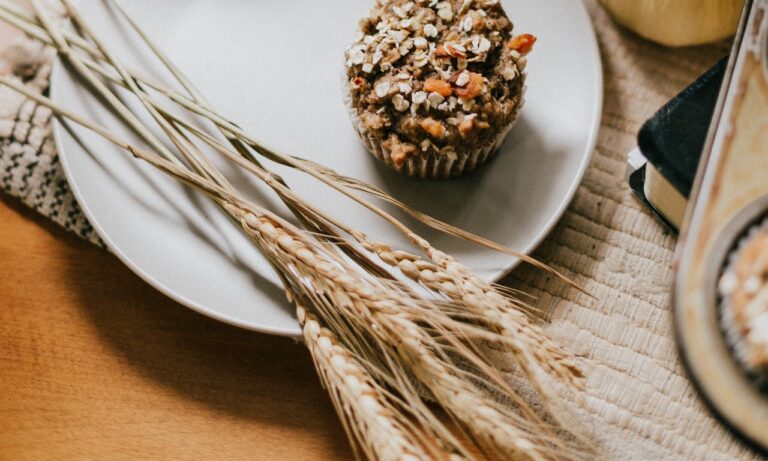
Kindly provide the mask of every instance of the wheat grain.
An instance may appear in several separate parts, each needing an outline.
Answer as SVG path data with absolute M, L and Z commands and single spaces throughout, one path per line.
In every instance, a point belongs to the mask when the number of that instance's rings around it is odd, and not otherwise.
M 352 424 L 345 424 L 345 428 L 352 439 L 356 440 L 369 459 L 384 461 L 409 461 L 435 459 L 427 454 L 413 438 L 406 427 L 398 421 L 398 414 L 387 399 L 386 394 L 349 351 L 342 346 L 331 331 L 321 326 L 320 321 L 300 305 L 297 309 L 298 318 L 302 326 L 304 340 L 312 356 L 318 373 L 343 421 L 349 420 Z
M 547 432 L 540 421 L 523 419 L 507 410 L 476 385 L 459 377 L 462 373 L 454 360 L 448 357 L 448 349 L 467 363 L 489 365 L 469 348 L 462 347 L 460 338 L 466 336 L 463 327 L 451 321 L 440 308 L 441 303 L 435 302 L 423 305 L 420 300 L 409 298 L 407 294 L 396 290 L 386 291 L 387 283 L 351 277 L 331 261 L 295 236 L 286 235 L 285 227 L 248 215 L 244 221 L 249 230 L 275 243 L 284 253 L 277 259 L 290 260 L 292 269 L 298 271 L 301 280 L 312 280 L 315 284 L 310 288 L 308 296 L 337 296 L 343 299 L 336 306 L 345 306 L 350 311 L 344 320 L 359 326 L 379 339 L 381 349 L 397 355 L 443 407 L 452 414 L 486 451 L 493 451 L 504 455 L 540 460 L 568 456 L 557 452 L 557 444 L 545 436 Z M 499 382 L 498 378 L 490 375 L 485 378 L 486 383 Z M 339 314 L 335 309 L 323 315 L 333 317 Z M 519 403 L 517 396 L 507 395 L 511 399 Z M 317 278 L 314 273 L 321 273 L 325 278 Z

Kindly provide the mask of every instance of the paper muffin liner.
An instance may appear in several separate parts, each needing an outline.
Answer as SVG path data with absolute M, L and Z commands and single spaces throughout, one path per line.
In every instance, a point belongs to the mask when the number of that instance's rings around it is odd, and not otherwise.
M 726 259 L 721 275 L 718 281 L 718 313 L 720 327 L 731 354 L 736 362 L 755 385 L 764 391 L 768 392 L 768 366 L 757 367 L 751 366 L 748 359 L 752 347 L 744 336 L 736 319 L 736 314 L 731 301 L 732 290 L 727 288 L 728 277 L 735 277 L 736 264 L 740 255 L 752 238 L 759 234 L 768 232 L 768 217 L 752 225 L 743 232 Z
M 376 158 L 394 170 L 410 177 L 417 177 L 423 179 L 444 179 L 460 177 L 473 171 L 488 161 L 497 151 L 516 122 L 521 109 L 524 104 L 525 85 L 522 87 L 521 101 L 517 108 L 512 120 L 496 137 L 493 141 L 477 147 L 468 152 L 456 153 L 455 158 L 444 155 L 431 153 L 426 155 L 422 153 L 411 157 L 399 167 L 394 162 L 388 149 L 383 148 L 363 124 L 354 105 L 349 87 L 349 82 L 346 72 L 342 72 L 342 88 L 345 106 L 353 125 L 367 150 Z

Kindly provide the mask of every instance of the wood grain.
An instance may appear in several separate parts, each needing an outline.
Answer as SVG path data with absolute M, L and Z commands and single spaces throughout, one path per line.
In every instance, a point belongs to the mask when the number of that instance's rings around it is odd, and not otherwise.
M 258 335 L 213 321 L 167 299 L 127 270 L 116 258 L 64 232 L 7 198 L 0 200 L 0 460 L 131 460 L 135 459 L 322 460 L 352 458 L 346 439 L 303 346 L 288 339 Z

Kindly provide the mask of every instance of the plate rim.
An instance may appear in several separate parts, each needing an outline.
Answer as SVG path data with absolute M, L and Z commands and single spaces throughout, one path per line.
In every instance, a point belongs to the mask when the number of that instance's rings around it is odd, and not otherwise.
M 145 271 L 116 245 L 102 228 L 82 197 L 82 193 L 73 179 L 73 174 L 62 145 L 62 137 L 65 123 L 58 115 L 52 119 L 52 134 L 58 157 L 69 186 L 81 210 L 94 230 L 110 252 L 143 281 L 172 300 L 200 314 L 236 327 L 264 334 L 296 338 L 303 335 L 297 321 L 296 328 L 284 328 L 260 325 L 238 319 L 207 307 L 186 297 L 175 291 L 153 277 Z M 604 99 L 604 80 L 602 58 L 592 18 L 583 2 L 578 2 L 582 17 L 590 27 L 590 49 L 595 57 L 590 66 L 597 89 L 592 104 L 593 109 L 590 132 L 586 144 L 586 151 L 572 180 L 558 207 L 536 236 L 520 253 L 529 256 L 550 234 L 572 202 L 590 164 L 596 150 L 602 116 Z M 49 98 L 55 102 L 56 86 L 55 82 L 60 80 L 64 65 L 58 53 L 53 60 L 49 82 Z M 497 282 L 505 277 L 521 263 L 520 258 L 514 257 L 489 281 Z
M 155 289 L 174 301 L 200 314 L 233 326 L 261 333 L 295 338 L 301 336 L 301 330 L 275 327 L 267 327 L 243 321 L 204 306 L 178 293 L 157 280 L 145 271 L 117 246 L 101 227 L 90 209 L 84 204 L 80 190 L 76 186 L 76 182 L 72 178 L 69 164 L 61 154 L 60 141 L 64 124 L 59 117 L 54 117 L 52 128 L 53 135 L 62 168 L 70 189 L 75 197 L 81 210 L 94 230 L 105 245 L 108 251 L 115 256 L 138 277 Z M 51 82 L 56 74 L 61 71 L 62 64 L 57 56 L 51 72 Z M 53 85 L 51 83 L 49 92 L 51 100 L 54 96 Z
M 593 21 L 583 1 L 578 1 L 582 15 L 590 27 L 591 48 L 596 58 L 591 69 L 595 76 L 595 80 L 598 90 L 595 97 L 593 116 L 590 133 L 587 142 L 587 152 L 583 157 L 577 173 L 573 178 L 572 182 L 560 205 L 549 221 L 542 228 L 541 232 L 523 251 L 523 255 L 530 255 L 549 235 L 570 206 L 594 156 L 600 131 L 600 127 L 603 111 L 604 96 L 605 92 L 602 57 Z M 504 268 L 503 273 L 493 281 L 498 281 L 507 275 L 521 262 L 519 258 L 515 258 L 512 262 Z

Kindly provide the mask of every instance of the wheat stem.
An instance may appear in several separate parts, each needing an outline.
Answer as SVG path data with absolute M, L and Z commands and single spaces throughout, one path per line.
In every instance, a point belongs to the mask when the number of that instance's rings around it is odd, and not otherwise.
M 151 147 L 170 161 L 181 165 L 177 158 L 153 135 L 128 107 L 118 98 L 99 80 L 93 77 L 83 63 L 78 54 L 74 52 L 46 12 L 38 0 L 32 0 L 31 3 L 43 27 L 56 45 L 60 55 L 68 60 L 96 91 L 98 95 L 105 99 L 118 113 L 132 129 L 136 131 Z

